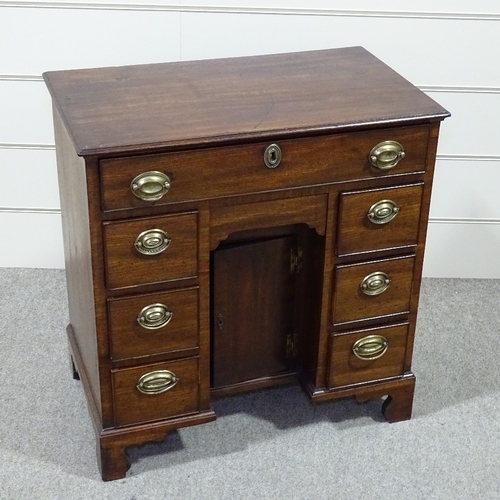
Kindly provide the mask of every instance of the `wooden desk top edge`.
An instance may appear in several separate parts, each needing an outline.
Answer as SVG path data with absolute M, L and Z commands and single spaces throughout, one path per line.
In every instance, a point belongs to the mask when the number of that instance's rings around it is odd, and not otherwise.
M 280 54 L 90 69 L 46 72 L 43 76 L 54 102 L 73 140 L 77 154 L 83 156 L 120 154 L 138 151 L 166 151 L 193 147 L 223 145 L 274 138 L 289 138 L 304 135 L 426 123 L 445 119 L 450 113 L 362 47 L 345 48 Z

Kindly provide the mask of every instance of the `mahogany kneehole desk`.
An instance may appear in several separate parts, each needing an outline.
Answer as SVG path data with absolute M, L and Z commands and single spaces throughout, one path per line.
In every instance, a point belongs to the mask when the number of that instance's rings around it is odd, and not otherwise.
M 82 380 L 97 438 L 98 462 L 105 481 L 124 477 L 130 465 L 125 453 L 127 446 L 163 439 L 170 430 L 214 420 L 210 397 L 299 381 L 313 401 L 322 402 L 353 395 L 359 402 L 388 395 L 382 407 L 389 422 L 410 419 L 415 379 L 410 370 L 432 181 L 440 121 L 449 113 L 361 47 L 343 49 L 206 61 L 54 72 L 43 75 L 53 98 L 70 316 L 68 334 L 74 373 Z

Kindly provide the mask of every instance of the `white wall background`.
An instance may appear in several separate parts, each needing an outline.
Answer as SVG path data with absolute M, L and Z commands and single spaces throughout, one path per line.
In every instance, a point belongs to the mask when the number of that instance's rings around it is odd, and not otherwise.
M 43 71 L 77 68 L 222 57 L 362 45 L 451 111 L 454 116 L 444 122 L 439 146 L 435 188 L 433 194 L 424 275 L 433 277 L 500 278 L 500 204 L 497 199 L 500 180 L 500 4 L 497 0 L 378 0 L 288 0 L 196 0 L 130 0 L 0 1 L 0 267 L 35 267 L 60 268 L 64 266 L 50 99 L 41 77 Z

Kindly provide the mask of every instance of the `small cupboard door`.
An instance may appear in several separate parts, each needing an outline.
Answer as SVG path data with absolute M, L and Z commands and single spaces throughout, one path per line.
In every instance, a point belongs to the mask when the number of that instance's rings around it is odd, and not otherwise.
M 212 385 L 215 389 L 259 378 L 272 376 L 289 370 L 291 361 L 290 345 L 294 324 L 295 272 L 292 257 L 296 251 L 296 237 L 292 235 L 278 238 L 223 247 L 215 251 L 213 255 L 213 375 Z

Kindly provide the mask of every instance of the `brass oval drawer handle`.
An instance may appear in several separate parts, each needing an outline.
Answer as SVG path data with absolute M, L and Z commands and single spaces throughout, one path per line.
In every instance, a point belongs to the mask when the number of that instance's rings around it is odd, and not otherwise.
M 141 376 L 136 386 L 141 393 L 148 395 L 153 395 L 160 394 L 169 390 L 175 386 L 180 379 L 172 372 L 167 370 L 159 370 L 147 373 Z
M 387 170 L 391 169 L 397 165 L 401 159 L 405 158 L 405 152 L 402 145 L 398 142 L 389 140 L 378 144 L 372 149 L 369 155 L 369 162 L 375 167 L 382 170 Z
M 132 193 L 137 197 L 144 201 L 152 202 L 161 199 L 168 191 L 171 185 L 169 176 L 159 171 L 149 171 L 140 174 L 133 179 L 130 186 Z
M 380 335 L 370 335 L 360 339 L 355 342 L 352 348 L 354 355 L 361 360 L 374 360 L 383 356 L 386 352 L 388 348 L 388 342 L 386 338 Z
M 362 292 L 366 295 L 370 296 L 374 296 L 379 295 L 386 291 L 390 284 L 391 280 L 387 274 L 381 271 L 377 271 L 366 276 L 362 281 L 360 285 Z
M 280 147 L 276 144 L 270 144 L 266 149 L 264 155 L 264 162 L 266 166 L 271 169 L 275 168 L 280 164 L 282 155 Z
M 142 309 L 137 317 L 137 321 L 141 327 L 150 330 L 154 330 L 162 328 L 170 322 L 173 316 L 173 312 L 165 305 L 160 303 L 155 303 L 147 306 Z
M 168 248 L 171 242 L 171 239 L 166 232 L 160 229 L 152 229 L 141 232 L 137 237 L 134 243 L 134 246 L 139 253 L 147 256 L 160 254 Z
M 391 200 L 381 200 L 371 206 L 367 214 L 368 219 L 374 224 L 379 225 L 387 224 L 394 219 L 399 212 L 399 208 L 396 203 Z

